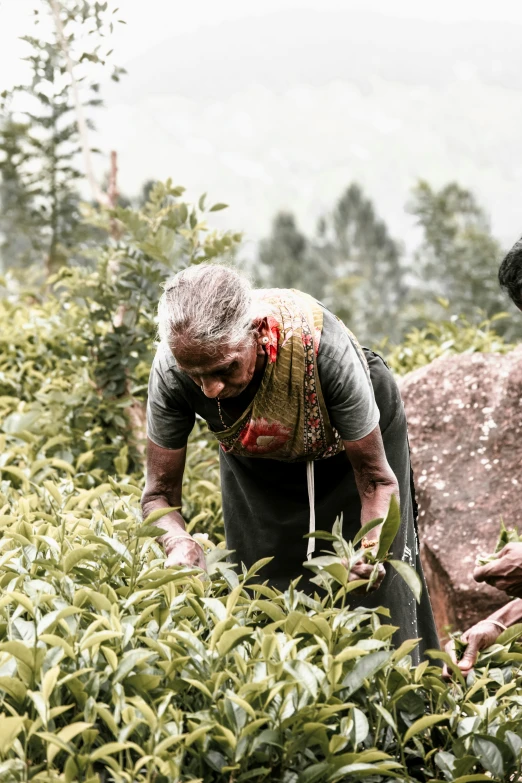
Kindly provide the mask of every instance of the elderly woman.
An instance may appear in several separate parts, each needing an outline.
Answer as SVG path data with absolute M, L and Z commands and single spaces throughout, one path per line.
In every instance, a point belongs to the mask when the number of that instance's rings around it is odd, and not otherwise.
M 343 323 L 309 295 L 293 290 L 252 290 L 247 280 L 230 268 L 214 265 L 199 265 L 180 272 L 167 284 L 159 306 L 160 344 L 151 371 L 149 387 L 147 481 L 142 503 L 145 515 L 161 507 L 181 507 L 181 490 L 188 437 L 199 414 L 219 441 L 223 508 L 227 545 L 247 567 L 262 557 L 273 557 L 262 573 L 276 588 L 285 589 L 291 580 L 301 576 L 300 588 L 309 589 L 311 572 L 302 564 L 315 548 L 315 540 L 302 538 L 315 528 L 328 530 L 341 513 L 345 538 L 353 537 L 362 524 L 386 514 L 392 493 L 400 497 L 402 526 L 394 544 L 394 556 L 412 564 L 425 585 L 420 607 L 396 572 L 381 573 L 377 590 L 356 600 L 366 607 L 385 605 L 390 610 L 392 624 L 399 626 L 396 641 L 420 636 L 422 649 L 439 646 L 420 561 L 413 509 L 406 421 L 399 390 L 381 357 L 361 347 Z M 162 539 L 168 557 L 166 564 L 205 565 L 202 549 L 186 531 L 181 512 L 170 512 L 160 521 L 166 532 Z M 349 576 L 353 579 L 368 576 L 370 566 L 360 563 Z

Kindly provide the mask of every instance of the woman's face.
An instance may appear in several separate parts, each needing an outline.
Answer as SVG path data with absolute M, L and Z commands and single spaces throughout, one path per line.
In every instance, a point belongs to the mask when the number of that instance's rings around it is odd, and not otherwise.
M 224 345 L 217 350 L 214 349 L 210 352 L 203 347 L 186 342 L 178 342 L 173 352 L 179 369 L 185 373 L 201 388 L 207 397 L 224 399 L 235 397 L 242 393 L 251 382 L 256 371 L 263 368 L 266 355 L 258 340 L 258 333 L 253 331 L 243 343 L 234 346 Z

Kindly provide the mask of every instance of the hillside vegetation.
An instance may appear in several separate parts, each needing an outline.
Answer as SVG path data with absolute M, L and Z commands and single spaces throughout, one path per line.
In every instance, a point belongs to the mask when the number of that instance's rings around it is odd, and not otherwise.
M 327 589 L 314 599 L 301 594 L 297 584 L 282 595 L 263 584 L 262 562 L 248 572 L 232 569 L 224 547 L 216 447 L 200 422 L 191 437 L 184 493 L 184 514 L 207 552 L 209 578 L 183 568 L 164 570 L 162 548 L 155 542 L 155 517 L 142 522 L 139 506 L 143 475 L 140 421 L 154 339 L 154 314 L 161 283 L 172 269 L 227 253 L 239 236 L 206 232 L 202 213 L 182 201 L 182 188 L 157 184 L 141 211 L 119 208 L 111 214 L 91 214 L 100 229 L 117 220 L 118 234 L 93 252 L 90 267 L 64 267 L 39 290 L 6 279 L 0 310 L 0 415 L 2 422 L 0 470 L 0 779 L 6 783 L 25 781 L 79 783 L 188 783 L 398 781 L 516 780 L 520 774 L 522 743 L 522 649 L 515 641 L 521 628 L 509 629 L 482 657 L 467 682 L 456 672 L 452 684 L 443 682 L 436 657 L 413 668 L 410 655 L 415 639 L 395 651 L 385 611 L 350 610 L 345 570 L 335 568 L 334 558 L 314 567 Z M 396 371 L 413 369 L 437 354 L 466 350 L 507 350 L 489 326 L 449 321 L 413 333 L 389 356 Z M 338 533 L 333 548 L 346 546 Z

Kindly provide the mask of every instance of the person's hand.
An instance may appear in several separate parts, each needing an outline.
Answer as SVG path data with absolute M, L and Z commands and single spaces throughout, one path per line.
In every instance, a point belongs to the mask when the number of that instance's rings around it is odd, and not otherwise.
M 460 641 L 467 645 L 460 659 L 458 661 L 454 640 L 450 640 L 445 646 L 445 650 L 450 656 L 452 660 L 459 668 L 465 677 L 471 672 L 476 662 L 479 652 L 493 644 L 502 632 L 502 629 L 494 623 L 487 620 L 483 620 L 470 628 L 462 636 Z M 443 666 L 443 678 L 450 679 L 452 675 L 450 670 L 446 664 Z
M 161 538 L 167 557 L 164 565 L 167 567 L 178 565 L 183 565 L 197 567 L 207 571 L 204 553 L 202 548 L 188 533 L 168 531 Z
M 475 568 L 473 575 L 474 579 L 478 582 L 486 582 L 498 589 L 506 592 L 511 596 L 522 597 L 522 543 L 509 543 L 499 552 L 497 558 L 486 565 Z
M 375 566 L 373 564 L 363 561 L 359 561 L 352 566 L 349 576 L 349 580 L 350 582 L 363 579 L 366 580 L 370 579 Z M 376 590 L 379 588 L 386 574 L 385 568 L 381 562 L 378 566 L 376 579 L 369 589 L 368 592 Z M 367 587 L 366 585 L 354 590 L 355 593 L 367 592 Z M 345 560 L 343 565 L 347 566 L 348 564 Z
M 354 581 L 360 579 L 369 579 L 374 571 L 375 564 L 364 562 L 359 562 L 353 566 L 350 572 L 349 581 Z M 360 589 L 368 592 L 375 591 L 380 587 L 386 574 L 385 568 L 383 564 L 379 563 L 377 567 L 377 577 L 369 588 L 364 587 Z

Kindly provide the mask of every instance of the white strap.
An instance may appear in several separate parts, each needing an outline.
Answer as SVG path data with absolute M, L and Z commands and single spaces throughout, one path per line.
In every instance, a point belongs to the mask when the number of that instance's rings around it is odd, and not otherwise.
M 309 533 L 311 534 L 315 532 L 315 496 L 314 473 L 314 461 L 310 461 L 306 463 L 308 495 L 310 511 L 309 524 Z M 315 538 L 311 536 L 308 540 L 307 559 L 310 560 L 315 550 Z

